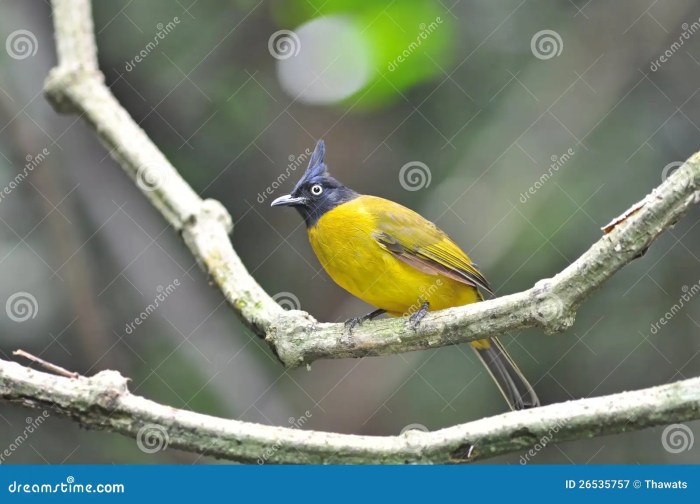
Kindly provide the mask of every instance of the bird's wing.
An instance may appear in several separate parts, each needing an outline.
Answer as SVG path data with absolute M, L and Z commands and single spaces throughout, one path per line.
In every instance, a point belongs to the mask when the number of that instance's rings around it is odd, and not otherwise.
M 372 235 L 380 246 L 414 268 L 429 274 L 441 274 L 466 284 L 481 288 L 487 292 L 492 293 L 489 283 L 468 257 L 444 232 L 415 212 L 394 202 L 380 198 L 362 196 L 370 199 L 369 208 L 376 218 L 376 230 Z

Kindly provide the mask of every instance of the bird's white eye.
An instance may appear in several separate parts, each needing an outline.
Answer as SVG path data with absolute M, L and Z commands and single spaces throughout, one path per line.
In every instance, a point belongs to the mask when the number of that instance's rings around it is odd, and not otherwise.
M 322 186 L 320 184 L 316 184 L 311 187 L 311 193 L 316 196 L 319 196 L 321 193 L 322 195 L 323 190 Z

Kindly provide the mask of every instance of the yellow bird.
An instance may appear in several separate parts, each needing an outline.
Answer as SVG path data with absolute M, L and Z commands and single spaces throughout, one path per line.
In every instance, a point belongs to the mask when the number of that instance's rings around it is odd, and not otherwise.
M 291 206 L 297 209 L 305 221 L 311 245 L 323 268 L 338 285 L 377 309 L 370 314 L 347 321 L 350 331 L 356 325 L 385 313 L 394 316 L 408 316 L 415 327 L 429 310 L 439 310 L 484 300 L 479 289 L 491 292 L 488 282 L 464 252 L 444 232 L 415 212 L 397 203 L 378 197 L 358 194 L 329 175 L 325 162 L 325 148 L 322 140 L 317 144 L 305 173 L 292 192 L 273 201 L 271 206 Z M 533 389 L 497 339 L 491 338 L 470 343 L 488 370 L 511 408 L 520 409 L 538 406 L 539 401 Z

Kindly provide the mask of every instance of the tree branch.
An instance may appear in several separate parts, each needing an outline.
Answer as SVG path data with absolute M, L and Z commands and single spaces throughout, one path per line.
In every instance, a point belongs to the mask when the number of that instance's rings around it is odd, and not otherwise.
M 578 306 L 607 280 L 628 263 L 644 254 L 653 241 L 666 230 L 672 227 L 700 197 L 700 153 L 696 153 L 658 187 L 622 215 L 603 228 L 606 233 L 580 257 L 551 279 L 543 279 L 529 290 L 470 305 L 429 313 L 416 330 L 411 330 L 403 319 L 383 320 L 365 324 L 348 335 L 341 324 L 316 324 L 284 320 L 271 325 L 267 338 L 287 365 L 297 365 L 321 358 L 338 357 L 353 357 L 388 354 L 455 344 L 498 335 L 508 331 L 530 327 L 540 327 L 547 333 L 563 331 L 572 325 Z
M 89 0 L 53 0 L 56 45 L 58 49 L 58 66 L 51 70 L 45 84 L 45 94 L 56 110 L 63 113 L 77 113 L 84 117 L 113 157 L 170 224 L 179 232 L 198 261 L 208 273 L 243 321 L 259 335 L 264 335 L 274 320 L 284 311 L 259 285 L 250 275 L 233 249 L 227 234 L 232 230 L 232 221 L 228 212 L 218 201 L 201 199 L 119 103 L 104 83 L 104 77 L 97 67 L 96 48 Z
M 576 309 L 591 293 L 627 263 L 640 256 L 659 235 L 674 224 L 698 198 L 700 175 L 700 154 L 694 155 L 648 196 L 605 229 L 606 234 L 575 262 L 551 279 L 543 280 L 527 291 L 468 306 L 428 314 L 416 331 L 407 327 L 401 318 L 367 323 L 348 334 L 342 324 L 319 323 L 308 314 L 298 311 L 285 312 L 253 279 L 236 254 L 227 235 L 232 229 L 232 218 L 219 202 L 200 199 L 111 94 L 97 65 L 96 51 L 89 0 L 52 0 L 59 61 L 44 85 L 47 97 L 58 111 L 82 114 L 115 159 L 172 226 L 181 233 L 186 244 L 243 321 L 270 344 L 285 366 L 296 366 L 321 358 L 388 354 L 469 341 L 524 327 L 541 327 L 548 332 L 564 330 L 572 324 Z M 513 412 L 433 432 L 408 432 L 398 437 L 371 437 L 296 430 L 221 419 L 165 406 L 128 393 L 127 380 L 114 371 L 104 371 L 91 378 L 54 376 L 0 360 L 0 399 L 30 407 L 48 407 L 89 427 L 104 429 L 139 438 L 149 426 L 156 426 L 167 435 L 170 446 L 238 461 L 384 463 L 423 462 L 468 462 L 523 449 L 540 440 L 556 442 L 622 432 L 667 423 L 700 418 L 700 377 L 644 390 L 552 405 L 525 411 Z
M 269 426 L 218 418 L 162 405 L 129 393 L 126 379 L 115 371 L 103 371 L 92 377 L 73 379 L 32 370 L 11 362 L 0 360 L 0 397 L 7 401 L 34 408 L 48 408 L 87 427 L 117 432 L 144 442 L 144 436 L 157 436 L 157 444 L 241 462 L 264 463 L 385 463 L 392 464 L 415 463 L 466 463 L 524 450 L 536 443 L 546 444 L 642 429 L 648 427 L 700 418 L 700 378 L 694 378 L 644 390 L 550 405 L 534 409 L 512 412 L 432 432 L 408 431 L 400 436 L 386 437 L 348 435 Z
M 45 87 L 47 96 L 58 111 L 81 113 L 116 160 L 172 226 L 181 233 L 190 250 L 246 325 L 265 339 L 286 367 L 300 366 L 321 358 L 340 358 L 390 354 L 461 343 L 528 327 L 540 327 L 549 333 L 565 330 L 573 324 L 576 309 L 590 294 L 627 263 L 640 256 L 659 235 L 674 224 L 698 198 L 698 184 L 700 180 L 700 154 L 695 155 L 635 207 L 636 211 L 615 226 L 578 259 L 553 278 L 542 280 L 529 290 L 480 303 L 427 314 L 417 329 L 410 328 L 403 319 L 382 320 L 364 324 L 349 334 L 343 324 L 318 322 L 306 312 L 282 310 L 249 273 L 234 250 L 228 237 L 232 227 L 231 217 L 223 206 L 215 200 L 202 201 L 112 95 L 98 69 L 89 0 L 53 0 L 59 64 L 50 74 Z

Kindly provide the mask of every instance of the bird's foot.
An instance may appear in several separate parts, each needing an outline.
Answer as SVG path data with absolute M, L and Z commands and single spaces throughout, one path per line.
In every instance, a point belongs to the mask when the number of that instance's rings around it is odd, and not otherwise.
M 363 321 L 363 317 L 354 317 L 349 319 L 344 322 L 344 326 L 348 329 L 349 333 L 352 333 L 353 329 L 358 325 L 361 325 Z
M 354 317 L 346 320 L 344 324 L 346 329 L 347 327 L 350 334 L 354 328 L 368 320 L 372 320 L 377 317 L 385 313 L 385 310 L 379 309 L 360 317 Z
M 425 316 L 429 310 L 429 302 L 424 302 L 419 310 L 412 314 L 409 318 L 409 324 L 411 328 L 415 330 Z

